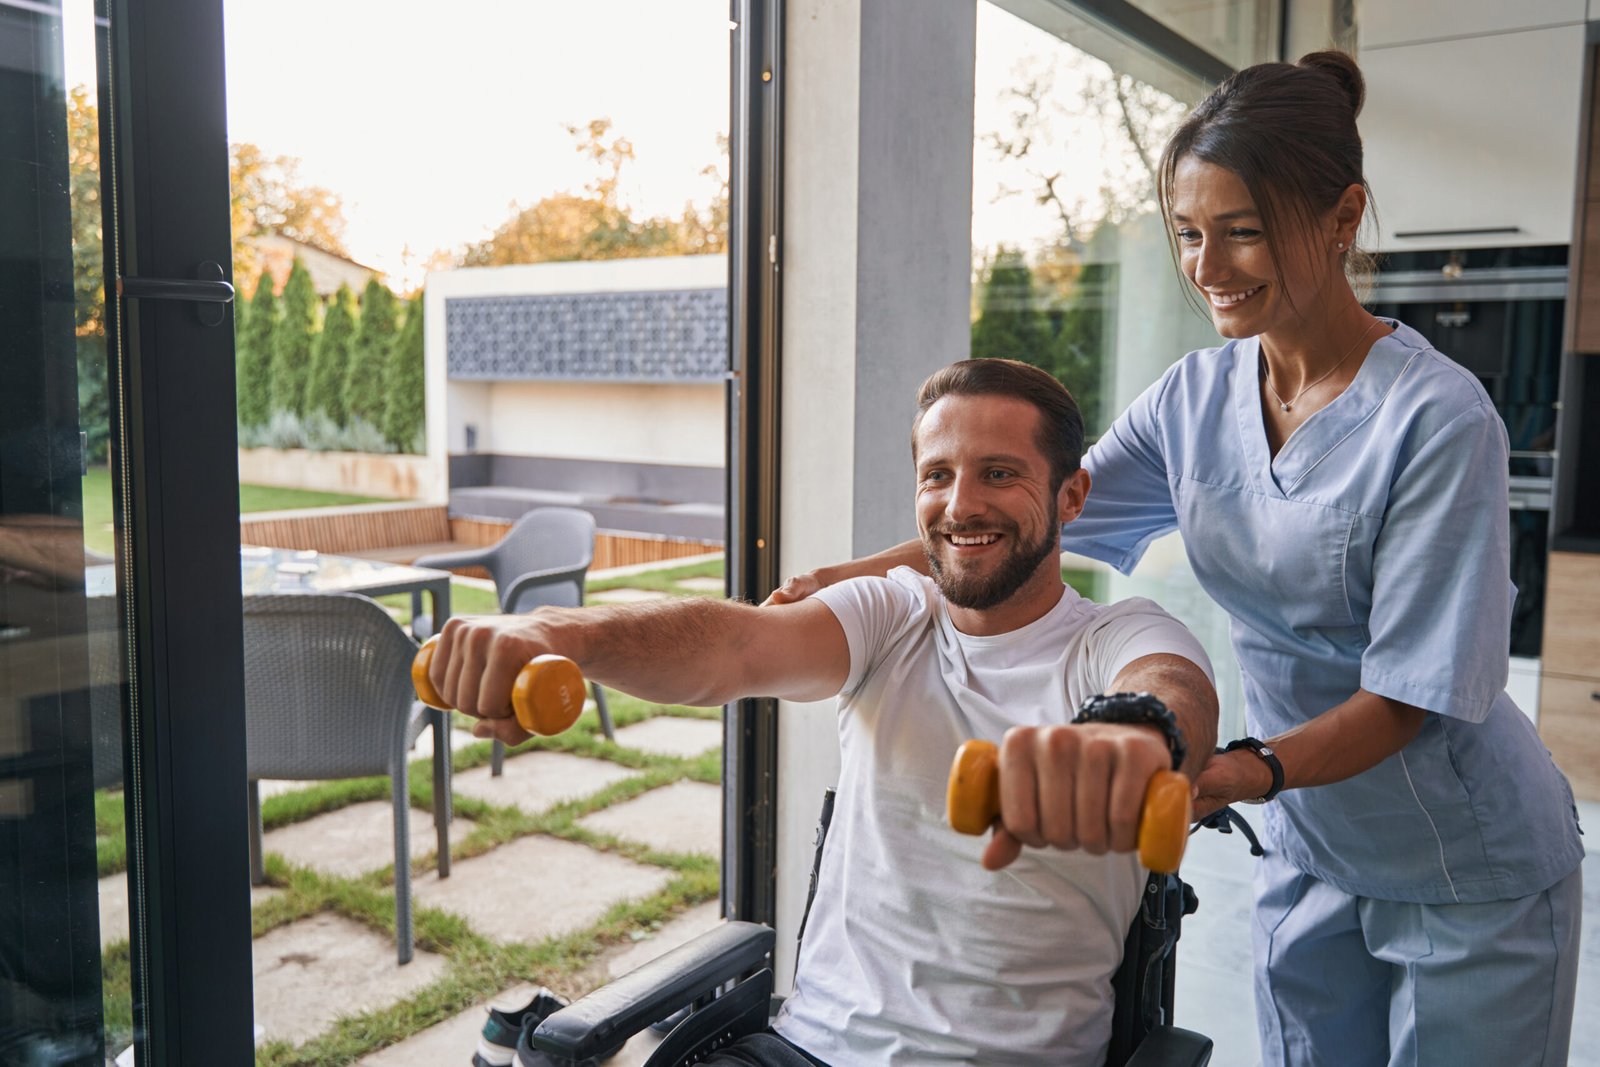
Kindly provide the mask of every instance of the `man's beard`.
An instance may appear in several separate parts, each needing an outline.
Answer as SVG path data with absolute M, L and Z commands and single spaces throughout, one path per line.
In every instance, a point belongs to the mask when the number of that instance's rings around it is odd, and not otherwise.
M 1019 528 L 1013 523 L 997 528 L 969 531 L 973 533 L 997 532 L 1006 537 L 1011 547 L 1007 555 L 989 575 L 958 575 L 947 572 L 935 545 L 947 534 L 964 534 L 970 532 L 957 525 L 930 530 L 923 536 L 923 546 L 929 562 L 931 576 L 945 599 L 955 606 L 970 610 L 988 610 L 1006 601 L 1029 581 L 1046 558 L 1059 552 L 1060 523 L 1056 501 L 1051 498 L 1044 536 L 1034 545 L 1021 544 Z

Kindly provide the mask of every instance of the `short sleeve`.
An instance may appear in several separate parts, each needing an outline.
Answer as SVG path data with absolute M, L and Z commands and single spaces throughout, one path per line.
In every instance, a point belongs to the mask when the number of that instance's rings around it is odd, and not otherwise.
M 1509 578 L 1508 447 L 1504 426 L 1492 410 L 1480 404 L 1454 418 L 1426 442 L 1396 477 L 1374 547 L 1370 643 L 1362 657 L 1361 686 L 1370 692 L 1470 722 L 1481 722 L 1507 682 L 1510 616 L 1515 590 Z
M 1085 455 L 1084 465 L 1093 479 L 1084 510 L 1077 519 L 1063 526 L 1061 548 L 1106 562 L 1124 573 L 1131 573 L 1152 541 L 1177 528 L 1177 517 L 1168 478 L 1168 463 L 1162 447 L 1158 414 L 1160 401 L 1176 367 L 1142 393 Z
M 905 582 L 896 580 L 903 568 L 895 568 L 888 577 L 871 576 L 850 579 L 823 588 L 812 595 L 833 611 L 846 635 L 850 658 L 849 672 L 841 693 L 850 694 L 857 689 L 881 660 L 885 650 L 895 644 L 908 628 L 925 622 L 927 615 L 925 599 Z
M 1085 692 L 1104 692 L 1128 665 L 1147 656 L 1160 654 L 1175 655 L 1193 662 L 1215 684 L 1213 667 L 1201 643 L 1186 626 L 1153 602 L 1143 598 L 1130 598 L 1105 609 L 1087 633 L 1078 663 L 1085 674 L 1081 679 Z

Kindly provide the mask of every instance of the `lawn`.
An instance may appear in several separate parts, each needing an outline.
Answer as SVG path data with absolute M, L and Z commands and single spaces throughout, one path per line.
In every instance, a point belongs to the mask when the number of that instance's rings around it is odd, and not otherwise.
M 108 468 L 93 468 L 82 478 L 84 534 L 85 544 L 90 550 L 108 555 L 114 552 L 112 479 Z M 241 485 L 239 511 L 243 513 L 341 505 L 385 502 L 378 498 L 273 486 Z

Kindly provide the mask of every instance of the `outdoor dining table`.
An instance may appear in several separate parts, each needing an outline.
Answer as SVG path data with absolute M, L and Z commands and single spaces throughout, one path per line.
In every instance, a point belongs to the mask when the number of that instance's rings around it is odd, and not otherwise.
M 450 572 L 307 550 L 242 545 L 240 551 L 241 592 L 246 596 L 270 594 L 333 593 L 354 593 L 372 597 L 419 592 L 429 595 L 436 627 L 441 626 L 450 614 Z M 442 758 L 433 759 L 433 789 L 445 797 L 446 824 L 451 817 L 451 769 L 448 712 L 426 708 L 435 747 L 444 746 Z M 86 591 L 89 597 L 114 597 L 116 589 L 115 567 L 109 563 L 85 567 Z M 445 825 L 438 826 L 438 876 L 447 878 L 450 866 Z

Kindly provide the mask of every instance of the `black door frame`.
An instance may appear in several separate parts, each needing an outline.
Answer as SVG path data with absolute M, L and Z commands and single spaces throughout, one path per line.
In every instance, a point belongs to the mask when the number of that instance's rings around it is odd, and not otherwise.
M 781 282 L 779 271 L 782 197 L 783 0 L 730 0 L 732 82 L 731 86 L 729 256 L 730 364 L 727 410 L 727 472 L 726 583 L 728 596 L 759 603 L 778 585 L 780 324 Z M 777 700 L 746 699 L 727 705 L 724 713 L 722 907 L 726 917 L 771 924 L 776 920 L 777 854 Z
M 246 807 L 234 358 L 231 307 L 180 300 L 131 297 L 138 279 L 201 280 L 208 262 L 231 276 L 230 204 L 224 84 L 223 6 L 221 0 L 110 0 L 110 57 L 101 52 L 101 83 L 109 86 L 109 145 L 102 145 L 102 172 L 116 175 L 104 200 L 117 251 L 108 254 L 107 343 L 117 384 L 112 422 L 116 511 L 128 553 L 119 544 L 118 567 L 129 646 L 130 722 L 126 780 L 135 1023 L 142 1065 L 248 1063 L 254 1056 Z

